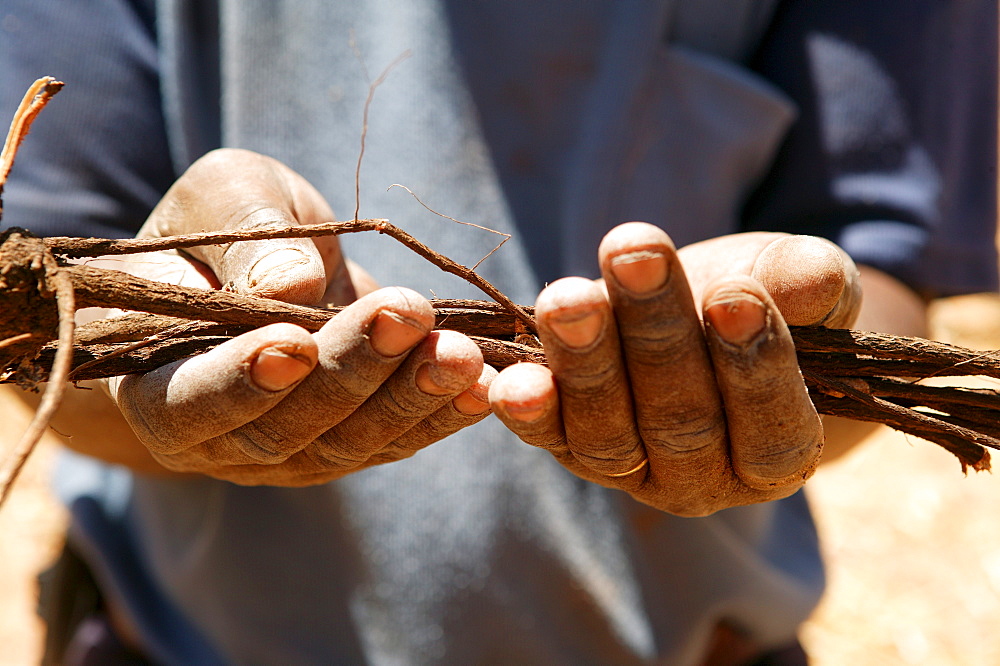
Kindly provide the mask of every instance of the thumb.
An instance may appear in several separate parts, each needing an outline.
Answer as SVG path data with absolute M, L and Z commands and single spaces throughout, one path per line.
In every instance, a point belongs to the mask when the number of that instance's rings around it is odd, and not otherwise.
M 754 263 L 751 273 L 769 292 L 788 325 L 846 328 L 853 324 L 859 312 L 862 296 L 859 271 L 851 258 L 835 244 L 821 238 L 800 235 L 783 237 L 771 243 L 761 251 Z
M 248 230 L 307 224 L 334 220 L 332 210 L 319 193 L 301 176 L 277 160 L 246 150 L 222 149 L 211 152 L 197 161 L 177 180 L 154 210 L 140 232 L 140 236 L 165 236 L 203 231 Z M 330 277 L 342 269 L 343 259 L 335 236 L 319 239 L 277 239 L 195 247 L 184 252 L 207 266 L 224 287 L 237 292 L 308 305 L 320 303 Z
M 327 287 L 327 277 L 323 259 L 316 245 L 309 239 L 274 239 L 265 241 L 251 241 L 234 243 L 220 253 L 214 262 L 209 262 L 224 287 L 240 293 L 275 299 L 295 304 L 314 305 L 320 303 Z M 258 213 L 263 224 L 270 227 L 291 226 L 297 223 L 273 209 L 262 209 Z M 258 224 L 254 224 L 246 228 L 255 228 Z

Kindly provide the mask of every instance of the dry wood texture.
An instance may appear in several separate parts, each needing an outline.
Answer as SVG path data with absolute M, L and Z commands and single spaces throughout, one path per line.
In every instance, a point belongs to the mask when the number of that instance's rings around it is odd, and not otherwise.
M 20 288 L 0 290 L 0 309 L 8 313 L 7 302 L 21 312 L 34 313 L 30 319 L 19 316 L 0 324 L 0 382 L 16 382 L 28 388 L 47 380 L 58 345 L 54 338 L 55 306 L 47 281 L 50 276 L 65 276 L 72 285 L 78 307 L 109 307 L 147 313 L 100 321 L 81 327 L 75 334 L 71 380 L 84 380 L 142 371 L 207 350 L 240 333 L 275 322 L 291 322 L 315 331 L 337 313 L 338 309 L 310 308 L 223 291 L 208 291 L 149 281 L 116 271 L 67 264 L 61 257 L 128 253 L 239 240 L 346 233 L 371 228 L 394 236 L 399 230 L 383 220 L 376 220 L 136 241 L 108 241 L 92 239 L 33 238 L 15 230 L 8 231 L 0 248 L 0 276 L 20 276 Z M 995 391 L 923 386 L 912 382 L 927 377 L 982 375 L 1000 377 L 1000 358 L 991 353 L 976 352 L 927 340 L 844 330 L 794 328 L 793 333 L 804 375 L 819 412 L 881 423 L 940 444 L 958 457 L 964 468 L 989 469 L 988 448 L 1000 448 L 997 419 L 1000 397 Z M 469 334 L 481 345 L 488 363 L 500 368 L 522 361 L 544 362 L 544 353 L 521 332 L 534 329 L 530 309 L 507 302 L 435 300 L 439 326 Z M 419 244 L 428 260 L 466 278 L 473 272 Z M 473 282 L 492 295 L 496 290 L 478 275 Z
M 42 410 L 0 478 L 0 502 L 56 405 L 66 379 L 76 381 L 144 371 L 210 349 L 233 336 L 270 323 L 291 322 L 315 331 L 336 314 L 337 309 L 309 308 L 222 291 L 209 291 L 153 282 L 119 272 L 68 263 L 73 258 L 126 254 L 286 237 L 310 237 L 372 231 L 388 235 L 444 270 L 466 279 L 495 301 L 435 301 L 439 326 L 468 334 L 479 344 L 488 363 L 500 368 L 522 361 L 544 362 L 544 354 L 533 337 L 535 327 L 530 309 L 516 304 L 473 270 L 443 256 L 384 219 L 354 221 L 134 240 L 36 238 L 22 229 L 9 229 L 0 236 L 0 383 L 16 383 L 27 390 L 49 382 Z M 815 405 L 821 413 L 881 423 L 939 444 L 957 457 L 964 469 L 989 470 L 989 448 L 1000 448 L 1000 394 L 994 391 L 917 385 L 913 382 L 927 377 L 985 375 L 1000 378 L 1000 359 L 993 353 L 976 352 L 936 342 L 855 331 L 800 328 L 792 330 L 802 370 Z M 5 145 L 0 174 L 0 195 L 15 152 L 34 116 L 61 85 L 44 78 L 26 95 Z M 92 306 L 148 313 L 99 321 L 73 330 L 73 309 Z

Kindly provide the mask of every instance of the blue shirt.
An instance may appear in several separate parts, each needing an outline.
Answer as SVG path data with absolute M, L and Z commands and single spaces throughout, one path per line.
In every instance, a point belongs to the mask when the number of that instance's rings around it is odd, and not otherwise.
M 905 11 L 888 3 L 685 0 L 650 2 L 510 2 L 179 0 L 50 4 L 11 0 L 0 18 L 0 111 L 9 115 L 15 94 L 41 73 L 57 75 L 69 84 L 36 123 L 6 191 L 4 222 L 51 234 L 130 235 L 185 166 L 218 145 L 249 148 L 277 157 L 305 175 L 345 218 L 354 211 L 354 177 L 367 81 L 351 47 L 351 34 L 372 73 L 411 48 L 412 53 L 375 95 L 361 180 L 361 216 L 387 217 L 445 254 L 471 266 L 495 245 L 493 238 L 449 225 L 388 184 L 404 183 L 438 211 L 515 234 L 479 271 L 515 300 L 531 303 L 543 282 L 568 274 L 595 275 L 597 241 L 615 223 L 638 218 L 661 225 L 681 244 L 746 228 L 826 234 L 864 262 L 891 272 L 927 294 L 995 288 L 995 58 L 995 8 L 987 2 L 910 2 Z M 519 443 L 492 418 L 397 464 L 368 469 L 327 485 L 306 489 L 247 488 L 209 479 L 153 480 L 70 454 L 62 465 L 58 489 L 73 511 L 73 535 L 108 595 L 127 610 L 152 657 L 167 663 L 698 663 L 714 624 L 726 619 L 766 647 L 790 641 L 822 592 L 822 572 L 814 530 L 803 495 L 690 520 L 669 516 L 576 478 L 542 452 Z M 481 297 L 472 288 L 377 235 L 345 238 L 345 251 L 384 284 L 404 284 L 430 296 Z

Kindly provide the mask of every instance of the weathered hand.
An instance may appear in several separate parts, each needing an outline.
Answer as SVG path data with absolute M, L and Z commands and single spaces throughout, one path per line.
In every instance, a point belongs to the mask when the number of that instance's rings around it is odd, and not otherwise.
M 584 479 L 626 491 L 637 500 L 678 515 L 704 515 L 728 507 L 782 498 L 795 492 L 813 472 L 821 453 L 824 431 L 806 391 L 786 324 L 849 326 L 861 303 L 855 265 L 834 245 L 818 238 L 765 233 L 738 234 L 700 243 L 676 252 L 668 236 L 653 225 L 630 222 L 611 231 L 600 245 L 599 256 L 604 282 L 567 277 L 548 286 L 537 299 L 536 316 L 549 367 L 525 363 L 506 368 L 493 382 L 488 395 L 496 415 L 525 442 L 548 449 L 565 467 Z M 703 322 L 694 303 L 702 303 Z
M 406 458 L 423 447 L 487 416 L 486 391 L 496 371 L 484 365 L 478 347 L 461 333 L 432 331 L 435 316 L 428 301 L 409 289 L 387 287 L 358 298 L 315 334 L 289 324 L 277 324 L 246 333 L 208 352 L 143 374 L 114 378 L 107 387 L 138 438 L 165 468 L 200 473 L 242 484 L 306 485 L 324 482 L 371 465 Z M 155 209 L 140 235 L 163 236 L 197 231 L 311 223 L 334 219 L 327 203 L 302 177 L 274 160 L 247 151 L 225 150 L 206 155 L 183 175 Z M 249 242 L 192 249 L 188 257 L 175 253 L 145 255 L 121 268 L 147 277 L 208 288 L 224 285 L 234 290 L 302 304 L 353 301 L 356 289 L 334 237 Z

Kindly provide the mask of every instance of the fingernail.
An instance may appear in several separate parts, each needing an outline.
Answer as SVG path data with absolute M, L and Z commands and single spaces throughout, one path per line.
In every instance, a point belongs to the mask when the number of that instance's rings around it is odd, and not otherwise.
M 273 279 L 284 273 L 294 271 L 297 266 L 309 264 L 310 259 L 302 251 L 291 248 L 284 248 L 271 253 L 260 258 L 251 268 L 248 274 L 248 285 L 252 289 L 263 283 Z
M 547 405 L 545 400 L 541 398 L 516 403 L 504 401 L 500 403 L 505 413 L 515 420 L 523 422 L 531 422 L 537 420 L 545 413 Z
M 420 390 L 429 395 L 438 396 L 448 395 L 465 388 L 465 383 L 460 376 L 433 363 L 426 363 L 419 367 L 415 374 L 415 383 Z
M 737 295 L 728 295 L 706 307 L 705 315 L 712 327 L 723 340 L 732 344 L 745 345 L 749 343 L 761 334 L 766 326 L 766 311 L 763 303 L 753 295 L 745 293 Z
M 304 358 L 273 347 L 262 349 L 251 364 L 250 375 L 253 382 L 262 389 L 273 392 L 283 390 L 304 378 L 312 369 L 312 364 Z
M 472 416 L 481 414 L 489 410 L 490 407 L 487 395 L 487 388 L 477 383 L 454 398 L 452 402 L 455 409 L 463 414 Z
M 550 315 L 546 320 L 548 326 L 564 345 L 573 348 L 582 348 L 593 344 L 597 339 L 603 328 L 603 316 L 600 311 L 592 310 L 585 310 L 580 312 L 564 312 L 557 315 Z
M 636 295 L 644 295 L 660 289 L 666 282 L 669 272 L 669 265 L 663 253 L 655 250 L 640 250 L 638 251 L 619 254 L 611 259 L 611 271 L 620 286 Z
M 394 357 L 409 350 L 427 335 L 427 332 L 420 327 L 414 322 L 392 311 L 382 310 L 375 318 L 369 332 L 369 338 L 372 348 L 379 354 L 386 357 Z

